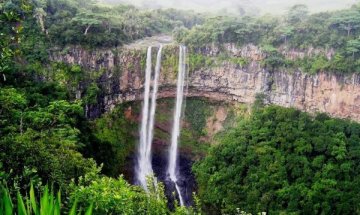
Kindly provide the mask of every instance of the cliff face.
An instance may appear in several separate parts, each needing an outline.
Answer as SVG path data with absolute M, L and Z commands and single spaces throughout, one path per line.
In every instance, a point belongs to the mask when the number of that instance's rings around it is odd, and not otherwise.
M 325 112 L 334 117 L 349 118 L 360 122 L 360 76 L 355 74 L 351 75 L 338 75 L 327 73 L 319 73 L 315 75 L 306 74 L 299 71 L 291 71 L 280 70 L 270 71 L 262 68 L 259 62 L 265 55 L 256 47 L 251 45 L 239 48 L 231 44 L 226 44 L 224 49 L 234 57 L 245 57 L 250 59 L 250 64 L 243 66 L 224 61 L 220 64 L 207 68 L 199 69 L 190 73 L 188 81 L 188 96 L 199 97 L 206 97 L 211 99 L 229 102 L 253 103 L 257 94 L 262 94 L 266 102 L 286 107 L 292 107 L 309 112 Z M 94 117 L 100 112 L 109 111 L 117 104 L 126 101 L 141 100 L 144 74 L 143 69 L 145 50 L 138 50 L 128 49 L 87 51 L 78 47 L 73 47 L 65 53 L 53 52 L 51 56 L 52 60 L 79 64 L 86 68 L 95 70 L 104 69 L 105 71 L 99 82 L 102 92 L 99 104 L 90 111 L 89 116 Z M 174 97 L 176 80 L 174 68 L 164 67 L 161 72 L 159 97 Z M 334 50 L 320 50 L 312 49 L 304 52 L 294 51 L 282 51 L 285 56 L 291 59 L 322 53 L 331 58 Z M 215 47 L 207 47 L 197 51 L 209 56 L 215 56 L 219 54 L 219 49 Z

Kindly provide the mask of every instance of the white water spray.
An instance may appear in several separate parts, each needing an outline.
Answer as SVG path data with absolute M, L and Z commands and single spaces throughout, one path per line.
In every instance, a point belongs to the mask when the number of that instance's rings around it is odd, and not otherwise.
M 176 106 L 175 106 L 173 127 L 171 137 L 171 144 L 169 154 L 169 159 L 168 174 L 170 178 L 175 184 L 176 189 L 180 200 L 180 205 L 183 207 L 184 203 L 182 195 L 181 190 L 177 183 L 178 181 L 177 175 L 178 171 L 177 167 L 178 165 L 177 161 L 178 155 L 178 144 L 180 133 L 181 122 L 182 110 L 184 94 L 184 88 L 186 68 L 186 47 L 180 45 L 179 64 L 177 83 Z
M 149 110 L 150 88 L 151 83 L 152 63 L 152 59 L 151 55 L 152 51 L 152 47 L 149 47 L 147 53 L 144 90 L 144 96 L 142 110 L 142 117 L 140 133 L 140 141 L 138 154 L 137 159 L 138 159 L 136 172 L 138 181 L 143 188 L 148 192 L 146 177 L 153 174 L 151 154 L 151 149 L 153 137 L 154 123 L 154 119 L 156 107 L 156 103 L 158 88 L 158 82 L 161 66 L 161 56 L 162 46 L 159 50 L 157 56 L 157 61 L 155 71 L 155 75 L 153 80 L 153 84 L 151 98 L 151 105 Z

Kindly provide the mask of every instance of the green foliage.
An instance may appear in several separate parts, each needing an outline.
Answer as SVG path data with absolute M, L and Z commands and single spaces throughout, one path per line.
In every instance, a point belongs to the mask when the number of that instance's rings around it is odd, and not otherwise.
M 167 208 L 162 185 L 156 187 L 150 182 L 149 195 L 139 188 L 128 184 L 122 177 L 117 179 L 99 176 L 99 170 L 93 159 L 104 164 L 103 174 L 116 177 L 128 168 L 126 161 L 135 146 L 136 120 L 126 116 L 129 107 L 122 107 L 89 123 L 83 117 L 83 105 L 96 105 L 101 92 L 97 82 L 102 72 L 93 73 L 84 71 L 80 66 L 49 62 L 48 51 L 51 46 L 81 45 L 88 48 L 103 47 L 116 47 L 144 37 L 173 31 L 176 40 L 185 44 L 195 51 L 189 54 L 189 70 L 193 71 L 227 61 L 242 66 L 249 63 L 247 59 L 240 57 L 229 57 L 226 53 L 217 57 L 209 57 L 201 54 L 204 46 L 231 43 L 242 45 L 250 43 L 261 46 L 266 55 L 263 65 L 271 69 L 294 66 L 312 74 L 322 71 L 347 73 L 360 71 L 359 48 L 359 6 L 348 10 L 308 15 L 305 7 L 300 4 L 291 8 L 285 21 L 275 17 L 221 17 L 209 18 L 204 22 L 203 17 L 193 13 L 174 10 L 145 10 L 123 5 L 108 7 L 84 0 L 33 0 L 30 5 L 27 1 L 13 0 L 0 3 L 0 72 L 1 76 L 0 101 L 0 181 L 15 185 L 9 189 L 0 189 L 0 212 L 6 214 L 32 214 L 31 210 L 36 214 L 59 214 L 62 205 L 60 191 L 56 196 L 46 187 L 41 195 L 36 195 L 34 190 L 46 182 L 51 182 L 56 187 L 62 187 L 64 199 L 72 201 L 72 206 L 64 201 L 64 211 L 75 214 L 81 211 L 91 215 L 93 209 L 95 214 L 172 214 Z M 358 213 L 359 174 L 359 124 L 333 119 L 320 115 L 314 118 L 294 110 L 271 107 L 265 109 L 260 101 L 255 107 L 253 116 L 240 122 L 236 128 L 230 130 L 208 156 L 194 167 L 200 186 L 200 194 L 204 207 L 214 213 L 234 213 L 242 210 L 252 212 L 265 211 L 269 213 L 338 214 Z M 196 137 L 203 136 L 209 109 L 205 102 L 188 100 L 186 115 L 190 126 L 182 131 L 181 139 L 185 146 L 202 152 L 202 146 L 194 146 Z M 293 61 L 287 60 L 278 50 L 283 47 L 304 50 L 308 48 L 336 49 L 336 55 L 330 59 L 321 54 Z M 177 50 L 173 49 L 163 60 L 165 70 L 176 68 L 178 63 Z M 176 207 L 174 214 L 200 214 L 199 209 Z M 81 89 L 84 96 L 82 101 L 74 101 L 74 92 Z M 30 194 L 22 196 L 30 188 Z M 28 185 L 31 179 L 35 185 Z
M 77 184 L 73 182 L 70 186 L 72 190 L 70 199 L 73 204 L 77 203 L 80 207 L 84 207 L 90 204 L 93 205 L 93 214 L 140 214 L 157 214 L 196 215 L 200 215 L 199 207 L 200 205 L 198 201 L 195 208 L 191 207 L 187 208 L 176 205 L 174 212 L 169 211 L 166 198 L 164 194 L 164 187 L 162 183 L 156 182 L 156 178 L 150 177 L 148 179 L 148 188 L 149 192 L 147 193 L 140 187 L 131 185 L 127 182 L 121 176 L 117 179 L 105 177 L 98 177 L 92 173 L 80 178 Z
M 0 98 L 1 104 L 0 109 L 1 115 L 0 119 L 1 127 L 0 132 L 2 137 L 0 141 L 0 147 L 2 150 L 0 154 L 0 161 L 2 161 L 4 170 L 9 173 L 8 183 L 15 184 L 21 188 L 26 188 L 28 185 L 26 181 L 39 177 L 47 181 L 51 181 L 65 188 L 71 178 L 75 178 L 85 173 L 93 168 L 95 164 L 92 160 L 83 158 L 81 154 L 76 151 L 81 145 L 79 139 L 80 134 L 76 126 L 83 113 L 83 111 L 80 103 L 70 103 L 63 100 L 58 100 L 44 103 L 42 107 L 41 103 L 36 102 L 37 106 L 30 107 L 27 95 L 19 90 L 12 88 L 0 88 Z
M 190 123 L 191 129 L 196 136 L 199 137 L 205 135 L 204 130 L 206 123 L 207 118 L 209 117 L 211 113 L 211 109 L 209 107 L 209 102 L 205 100 L 201 99 L 194 99 L 190 98 L 186 100 L 186 102 L 185 117 L 186 121 Z
M 327 71 L 329 70 L 330 62 L 325 56 L 321 55 L 316 55 L 318 56 L 310 57 L 305 57 L 302 59 L 298 59 L 293 62 L 294 63 L 296 67 L 300 68 L 302 72 L 306 72 L 311 74 L 315 74 L 318 72 L 322 72 Z
M 78 185 L 74 184 L 69 185 L 74 189 L 71 195 L 72 202 L 76 201 L 81 206 L 93 203 L 94 205 L 94 210 L 93 214 L 168 214 L 166 199 L 163 193 L 163 186 L 159 183 L 155 189 L 149 189 L 150 193 L 148 194 L 139 187 L 133 186 L 129 184 L 121 177 L 117 179 L 104 177 L 96 179 L 89 175 L 79 179 Z
M 338 29 L 338 30 L 347 32 L 347 36 L 349 37 L 352 32 L 357 30 L 360 26 L 360 13 L 357 8 L 349 10 L 342 11 L 337 14 L 333 17 L 331 19 L 332 23 L 331 21 L 332 26 L 333 26 Z
M 45 28 L 49 35 L 50 40 L 60 45 L 77 44 L 92 48 L 97 47 L 107 47 L 120 46 L 126 43 L 149 36 L 161 33 L 170 32 L 176 27 L 182 27 L 180 26 L 190 27 L 196 24 L 201 23 L 202 19 L 192 12 L 184 12 L 172 10 L 157 10 L 153 11 L 141 10 L 132 6 L 126 5 L 106 6 L 108 5 L 95 4 L 93 1 L 80 3 L 74 0 L 68 0 L 60 1 L 48 0 L 42 8 L 47 16 L 42 16 L 45 21 Z
M 169 10 L 143 11 L 130 6 L 105 7 L 97 5 L 92 1 L 58 0 L 33 0 L 30 7 L 26 1 L 14 0 L 0 3 L 0 61 L 1 86 L 0 91 L 0 183 L 15 185 L 7 189 L 0 190 L 0 214 L 58 214 L 62 213 L 77 214 L 81 212 L 90 215 L 94 211 L 123 211 L 128 214 L 170 214 L 166 202 L 161 185 L 152 188 L 151 198 L 139 188 L 128 184 L 122 179 L 117 180 L 99 176 L 99 169 L 94 160 L 86 157 L 95 158 L 98 163 L 104 163 L 104 174 L 117 177 L 127 167 L 125 161 L 134 148 L 134 122 L 125 116 L 125 108 L 121 108 L 92 122 L 88 122 L 84 117 L 83 105 L 96 105 L 101 91 L 96 83 L 102 72 L 86 72 L 78 65 L 50 62 L 48 57 L 50 46 L 59 45 L 80 44 L 92 48 L 98 46 L 117 46 L 147 36 L 170 31 L 175 27 L 189 27 L 201 21 L 191 12 L 175 12 Z M 46 187 L 41 185 L 48 182 L 63 189 L 55 195 Z M 91 190 L 100 191 L 97 195 L 91 196 L 105 201 L 92 202 L 90 197 L 86 197 Z M 178 214 L 190 214 L 189 210 L 179 207 L 174 211 Z M 83 89 L 83 100 L 75 99 L 75 93 Z M 36 194 L 35 189 L 43 189 L 42 194 Z M 103 192 L 114 188 L 112 195 Z M 82 199 L 73 198 L 69 194 L 79 195 Z M 66 201 L 61 204 L 61 194 Z M 117 202 L 117 207 L 107 208 Z M 91 180 L 84 180 L 91 174 Z M 22 196 L 30 188 L 30 193 Z M 69 200 L 74 204 L 69 206 Z
M 256 19 L 249 17 L 247 17 L 240 19 L 232 17 L 213 17 L 206 20 L 204 24 L 196 26 L 189 30 L 183 29 L 177 29 L 174 33 L 177 40 L 191 47 L 198 48 L 211 43 L 219 44 L 223 43 L 232 42 L 239 44 L 253 43 L 256 42 L 259 37 L 258 33 L 258 28 L 256 28 Z
M 55 196 L 53 191 L 49 189 L 47 185 L 43 188 L 43 192 L 39 196 L 39 200 L 37 200 L 34 189 L 33 185 L 31 183 L 30 192 L 30 197 L 25 196 L 25 201 L 20 192 L 18 190 L 16 197 L 16 202 L 17 206 L 13 205 L 11 198 L 7 189 L 2 186 L 0 188 L 0 197 L 1 195 L 0 204 L 0 213 L 6 215 L 13 215 L 15 210 L 17 210 L 17 215 L 61 215 L 61 209 L 62 205 L 61 200 L 61 194 L 59 190 Z M 73 204 L 72 208 L 69 215 L 81 214 L 81 210 L 77 209 L 75 204 Z M 93 206 L 91 204 L 86 211 L 85 215 L 92 215 Z
M 228 58 L 228 61 L 234 64 L 239 65 L 242 67 L 246 66 L 250 63 L 248 59 L 241 57 L 232 57 Z
M 281 53 L 280 54 L 276 48 L 270 45 L 265 45 L 262 47 L 262 51 L 266 54 L 266 56 L 264 60 L 262 60 L 263 67 L 264 65 L 266 68 L 270 68 L 273 70 L 278 67 L 285 66 L 286 64 L 286 62 L 284 57 Z
M 5 215 L 12 215 L 13 213 L 13 206 L 10 195 L 9 194 L 8 190 L 3 187 L 0 187 L 0 196 L 1 200 L 0 201 L 0 212 Z
M 287 16 L 287 20 L 290 24 L 294 24 L 298 23 L 302 21 L 308 16 L 309 12 L 309 10 L 307 6 L 303 4 L 300 4 L 292 6 L 288 12 Z
M 189 61 L 189 72 L 193 72 L 203 68 L 208 68 L 213 66 L 214 64 L 214 60 L 211 58 L 201 54 L 191 53 L 190 52 L 188 57 Z
M 314 14 L 309 15 L 306 5 L 296 5 L 289 9 L 287 16 L 282 19 L 268 15 L 263 17 L 256 18 L 250 17 L 232 18 L 234 17 L 210 17 L 206 19 L 202 25 L 196 26 L 191 29 L 180 28 L 175 29 L 173 33 L 175 39 L 179 42 L 184 43 L 195 51 L 195 53 L 202 53 L 203 47 L 210 47 L 215 44 L 220 47 L 225 43 L 232 43 L 239 46 L 251 43 L 261 47 L 267 46 L 274 47 L 274 51 L 266 52 L 266 58 L 261 63 L 266 67 L 272 69 L 279 67 L 286 67 L 296 69 L 299 64 L 301 69 L 313 74 L 319 71 L 327 71 L 339 73 L 359 72 L 359 54 L 358 39 L 360 35 L 359 22 L 360 7 L 354 6 L 347 10 Z M 315 59 L 306 59 L 301 62 L 294 62 L 283 57 L 277 50 L 281 49 L 287 51 L 293 49 L 304 51 L 316 48 L 323 50 L 324 54 L 329 55 L 328 51 L 331 47 L 336 51 L 337 59 L 331 59 L 331 61 L 319 56 L 307 57 Z M 204 57 L 198 57 L 194 53 L 195 57 L 190 57 L 190 70 L 201 68 L 206 63 Z M 316 65 L 309 65 L 312 63 Z
M 212 214 L 222 213 L 233 213 L 238 207 L 242 210 L 255 213 L 264 212 L 271 214 L 291 213 L 310 214 L 318 213 L 331 214 L 335 213 L 346 214 L 357 213 L 358 209 L 359 194 L 358 184 L 360 176 L 360 170 L 357 164 L 360 160 L 359 148 L 360 130 L 360 125 L 344 120 L 332 119 L 322 114 L 314 118 L 305 113 L 296 110 L 270 106 L 271 107 L 257 109 L 249 119 L 244 119 L 224 136 L 219 145 L 213 147 L 209 154 L 204 160 L 197 162 L 193 169 L 196 175 L 200 190 L 200 196 L 207 211 Z
M 359 59 L 355 60 L 352 58 L 347 58 L 340 54 L 336 54 L 331 60 L 328 65 L 328 70 L 330 71 L 344 73 L 352 73 L 356 72 L 356 73 L 360 72 L 360 61 Z
M 87 104 L 93 104 L 91 105 L 97 104 L 98 101 L 98 97 L 100 93 L 100 90 L 97 84 L 96 83 L 92 83 L 86 88 L 86 92 L 84 98 L 83 96 L 83 101 Z
M 14 67 L 14 58 L 19 55 L 20 51 L 19 47 L 22 40 L 23 25 L 22 25 L 25 17 L 30 11 L 30 5 L 28 1 L 7 1 L 0 3 L 0 73 L 2 77 L 2 81 L 6 81 L 6 76 L 13 73 Z
M 90 122 L 90 127 L 88 131 L 85 131 L 89 136 L 87 140 L 88 144 L 84 153 L 88 157 L 92 157 L 100 164 L 104 164 L 103 173 L 109 176 L 116 177 L 127 168 L 126 160 L 130 154 L 135 148 L 135 139 L 133 135 L 137 130 L 136 124 L 132 120 L 125 117 L 125 113 L 130 107 L 125 104 L 112 111 L 113 112 L 105 114 L 100 118 Z
M 161 66 L 162 66 L 162 72 L 166 77 L 170 75 L 173 75 L 174 79 L 175 78 L 178 71 L 179 62 L 179 58 L 178 56 L 179 50 L 178 46 L 165 46 L 163 50 Z M 143 60 L 142 65 L 142 71 L 146 71 L 145 70 L 146 57 L 145 52 L 142 58 Z
M 96 15 L 98 14 L 96 14 L 91 11 L 83 10 L 79 12 L 78 12 L 74 18 L 72 19 L 73 21 L 74 22 L 79 24 L 85 26 L 85 30 L 84 35 L 87 35 L 88 31 L 92 25 L 98 25 L 101 23 L 100 19 L 102 18 Z
M 282 19 L 268 15 L 259 18 L 245 17 L 240 18 L 220 17 L 213 18 L 211 17 L 206 19 L 203 25 L 195 27 L 189 30 L 185 28 L 179 28 L 174 31 L 174 35 L 177 41 L 185 43 L 189 46 L 198 47 L 202 47 L 209 44 L 234 43 L 240 45 L 249 43 L 258 44 L 270 44 L 277 47 L 282 45 L 286 45 L 293 48 L 298 48 L 302 49 L 311 47 L 334 48 L 344 48 L 345 42 L 350 39 L 353 34 L 354 38 L 359 36 L 358 25 L 359 27 L 359 7 L 354 7 L 350 9 L 336 12 L 321 13 L 309 15 L 306 5 L 295 5 L 289 9 L 287 16 Z M 343 34 L 344 31 L 348 33 Z
M 360 40 L 358 39 L 354 40 L 351 40 L 347 41 L 346 48 L 346 53 L 351 55 L 354 59 L 355 58 L 355 54 L 359 53 L 360 49 Z

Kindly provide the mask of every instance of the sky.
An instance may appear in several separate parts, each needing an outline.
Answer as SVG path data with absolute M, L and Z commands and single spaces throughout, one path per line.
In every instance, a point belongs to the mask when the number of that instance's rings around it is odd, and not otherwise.
M 238 12 L 242 10 L 239 8 L 244 8 L 249 11 L 253 14 L 263 14 L 268 13 L 277 14 L 281 14 L 287 11 L 287 9 L 296 4 L 307 4 L 311 12 L 327 11 L 332 10 L 337 10 L 347 8 L 356 3 L 360 3 L 360 0 L 101 0 L 110 3 L 126 3 L 133 4 L 137 6 L 151 8 L 167 8 L 188 9 L 192 9 L 196 11 L 203 12 L 211 11 L 214 12 L 219 11 L 224 13 L 231 12 Z

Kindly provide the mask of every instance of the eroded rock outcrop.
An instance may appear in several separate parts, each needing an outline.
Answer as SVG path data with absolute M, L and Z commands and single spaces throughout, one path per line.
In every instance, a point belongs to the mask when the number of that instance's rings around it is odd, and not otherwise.
M 349 118 L 360 122 L 360 75 L 337 75 L 323 72 L 313 75 L 303 73 L 298 70 L 292 71 L 278 70 L 270 71 L 262 67 L 259 61 L 265 56 L 257 47 L 249 45 L 241 48 L 228 44 L 224 48 L 235 57 L 246 57 L 251 61 L 248 65 L 243 66 L 225 61 L 210 68 L 204 68 L 191 72 L 188 83 L 189 87 L 188 96 L 205 97 L 216 100 L 230 102 L 253 103 L 257 94 L 263 94 L 266 102 L 286 107 L 292 107 L 309 112 L 325 112 L 334 117 Z M 102 95 L 98 107 L 102 112 L 110 110 L 117 104 L 126 101 L 141 100 L 144 74 L 143 69 L 143 63 L 145 55 L 145 50 L 133 50 L 128 48 L 124 49 L 88 51 L 79 47 L 72 47 L 65 52 L 52 52 L 52 60 L 79 64 L 89 69 L 98 70 L 103 69 L 105 72 L 99 80 L 102 90 Z M 175 72 L 170 68 L 163 68 L 160 83 L 159 97 L 173 97 L 175 93 Z M 333 54 L 333 50 L 314 50 L 301 52 L 295 50 L 283 54 L 292 59 L 322 52 L 330 59 Z M 214 46 L 205 48 L 199 51 L 210 56 L 216 56 L 220 51 Z

